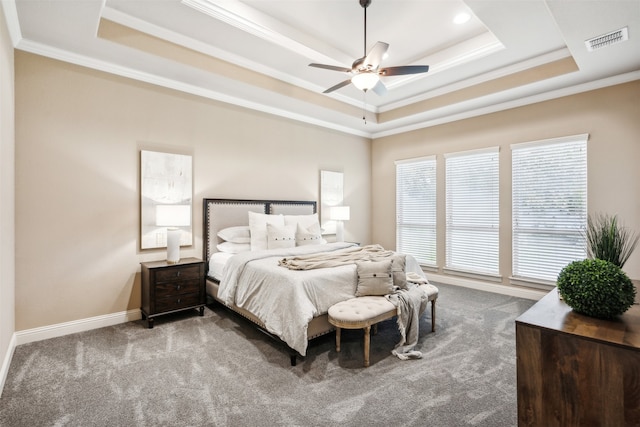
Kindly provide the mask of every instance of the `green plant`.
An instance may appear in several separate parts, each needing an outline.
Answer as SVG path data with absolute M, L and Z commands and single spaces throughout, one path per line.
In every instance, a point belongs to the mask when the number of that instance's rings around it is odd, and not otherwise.
M 616 216 L 611 216 L 603 214 L 598 214 L 588 217 L 586 233 L 587 251 L 588 257 L 605 260 L 611 262 L 621 268 L 622 268 L 636 247 L 640 238 L 640 236 L 619 224 Z
M 566 266 L 559 274 L 557 282 L 558 291 L 568 305 L 575 311 L 589 316 L 606 319 L 612 318 L 625 312 L 634 302 L 636 290 L 628 276 L 617 266 L 609 261 L 598 259 L 587 259 L 580 261 L 575 261 Z

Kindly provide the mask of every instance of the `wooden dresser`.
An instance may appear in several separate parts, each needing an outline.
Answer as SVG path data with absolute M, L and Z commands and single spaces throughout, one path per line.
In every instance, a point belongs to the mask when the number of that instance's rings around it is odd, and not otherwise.
M 602 320 L 574 313 L 558 296 L 557 290 L 553 290 L 516 320 L 518 426 L 564 427 L 573 426 L 640 426 L 640 305 L 634 305 L 623 315 L 614 320 Z
M 187 309 L 198 308 L 201 316 L 203 315 L 206 302 L 205 275 L 205 262 L 196 258 L 185 258 L 174 264 L 169 264 L 165 261 L 145 262 L 141 263 L 142 289 L 142 305 L 141 310 L 143 319 L 147 320 L 147 326 L 153 329 L 154 317 L 164 314 Z

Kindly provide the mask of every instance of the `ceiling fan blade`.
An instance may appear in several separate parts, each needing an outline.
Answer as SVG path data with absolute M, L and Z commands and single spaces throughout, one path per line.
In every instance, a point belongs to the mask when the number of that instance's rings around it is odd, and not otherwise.
M 371 90 L 377 94 L 379 96 L 383 96 L 387 93 L 387 89 L 383 82 L 380 79 L 377 83 Z
M 375 71 L 379 66 L 382 60 L 384 55 L 389 48 L 389 44 L 382 42 L 378 41 L 369 52 L 365 58 L 363 65 Z
M 351 69 L 349 68 L 342 67 L 329 65 L 323 64 L 312 63 L 308 66 L 319 68 L 343 72 L 351 72 Z
M 416 74 L 428 72 L 430 66 L 415 65 L 410 66 L 405 66 L 389 67 L 379 70 L 379 74 L 382 76 L 392 76 L 403 75 Z
M 329 93 L 348 85 L 351 83 L 351 78 L 340 83 L 335 85 L 328 89 L 323 92 L 324 93 Z

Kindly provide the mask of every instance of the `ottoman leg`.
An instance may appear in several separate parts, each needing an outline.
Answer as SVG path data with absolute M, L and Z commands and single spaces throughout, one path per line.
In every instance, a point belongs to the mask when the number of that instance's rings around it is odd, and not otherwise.
M 436 309 L 435 305 L 436 299 L 435 299 L 431 301 L 431 308 L 432 326 L 432 332 L 435 332 L 436 314 Z
M 336 352 L 340 352 L 341 331 L 341 328 L 337 327 L 336 328 L 336 334 L 335 332 L 336 340 Z
M 369 325 L 364 328 L 364 366 L 368 368 L 370 361 L 369 362 L 370 341 L 370 334 L 371 326 Z

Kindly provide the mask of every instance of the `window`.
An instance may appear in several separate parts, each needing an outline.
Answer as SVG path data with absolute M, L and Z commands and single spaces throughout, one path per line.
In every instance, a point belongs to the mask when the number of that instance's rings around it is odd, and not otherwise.
M 420 264 L 425 265 L 436 266 L 436 160 L 435 156 L 401 161 L 396 161 L 396 250 L 414 256 Z
M 488 149 L 446 155 L 446 269 L 485 275 L 498 275 L 499 271 L 499 151 L 497 147 Z
M 561 269 L 569 263 L 586 257 L 583 233 L 587 219 L 587 168 L 586 145 L 588 135 L 578 135 L 564 138 L 512 145 L 512 176 L 513 274 L 516 279 L 521 278 L 541 282 L 549 281 L 554 283 Z

